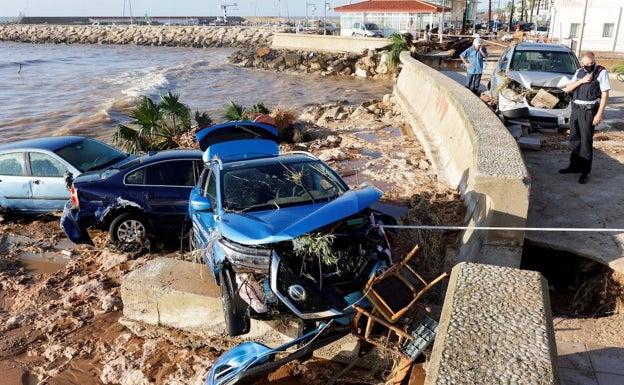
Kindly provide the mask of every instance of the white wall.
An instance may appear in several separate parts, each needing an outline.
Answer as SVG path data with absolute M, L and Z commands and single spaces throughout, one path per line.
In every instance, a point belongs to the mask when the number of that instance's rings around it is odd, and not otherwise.
M 606 51 L 624 52 L 624 0 L 589 0 L 585 20 L 585 27 L 581 44 L 581 50 Z M 560 1 L 555 4 L 552 15 L 550 37 L 554 41 L 576 49 L 580 32 L 580 25 L 583 19 L 583 2 L 578 2 Z M 604 25 L 610 23 L 614 24 L 613 37 L 603 37 Z M 573 23 L 579 23 L 577 38 L 570 38 L 570 28 Z

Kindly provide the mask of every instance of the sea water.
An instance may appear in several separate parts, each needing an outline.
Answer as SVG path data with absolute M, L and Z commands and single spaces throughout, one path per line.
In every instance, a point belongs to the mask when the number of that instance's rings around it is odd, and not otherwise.
M 194 111 L 207 112 L 215 122 L 223 121 L 222 113 L 224 105 L 230 100 L 247 108 L 260 102 L 269 108 L 280 106 L 299 114 L 309 105 L 343 101 L 353 105 L 372 99 L 379 99 L 385 94 L 392 92 L 392 81 L 363 79 L 351 77 L 280 72 L 238 67 L 228 63 L 228 57 L 235 49 L 213 48 L 208 49 L 134 46 L 126 45 L 61 45 L 0 42 L 0 101 L 0 143 L 48 135 L 72 134 L 92 137 L 110 143 L 112 135 L 120 123 L 126 123 L 132 120 L 130 113 L 140 96 L 147 95 L 156 100 L 170 91 L 180 96 L 180 100 Z

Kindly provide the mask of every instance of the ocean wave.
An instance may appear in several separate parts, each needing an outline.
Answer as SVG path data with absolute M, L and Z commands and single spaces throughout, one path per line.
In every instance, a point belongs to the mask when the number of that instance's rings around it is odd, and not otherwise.
M 11 61 L 0 61 L 0 69 L 5 68 L 9 68 L 13 67 L 17 70 L 21 67 L 25 67 L 25 66 L 41 64 L 47 62 L 47 60 L 39 59 L 33 59 L 33 60 Z

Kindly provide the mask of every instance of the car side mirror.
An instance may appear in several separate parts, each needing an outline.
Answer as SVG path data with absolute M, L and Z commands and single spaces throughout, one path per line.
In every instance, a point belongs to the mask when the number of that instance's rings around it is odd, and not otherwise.
M 206 197 L 197 197 L 190 201 L 190 204 L 193 210 L 199 212 L 205 212 L 212 211 L 213 207 L 210 198 Z

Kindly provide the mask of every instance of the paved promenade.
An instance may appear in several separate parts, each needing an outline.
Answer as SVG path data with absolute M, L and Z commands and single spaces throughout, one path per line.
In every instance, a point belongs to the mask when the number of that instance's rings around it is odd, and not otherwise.
M 624 154 L 620 150 L 624 148 L 624 142 L 596 142 L 594 148 L 594 167 L 588 184 L 580 185 L 574 176 L 558 174 L 558 169 L 566 166 L 568 159 L 567 138 L 561 137 L 559 145 L 552 149 L 542 149 L 535 151 L 524 150 L 523 155 L 531 177 L 531 194 L 527 227 L 552 228 L 624 228 Z M 624 385 L 624 347 L 614 346 L 599 346 L 583 343 L 571 342 L 557 339 L 557 349 L 561 385 Z M 624 233 L 563 232 L 526 232 L 526 239 L 543 247 L 566 251 L 607 264 L 615 270 L 624 273 Z M 603 123 L 597 128 L 596 137 L 624 131 L 624 83 L 611 76 L 611 92 Z M 466 74 L 449 72 L 447 75 L 464 84 Z M 543 136 L 544 141 L 552 142 L 560 139 Z M 482 79 L 485 90 L 489 73 Z

